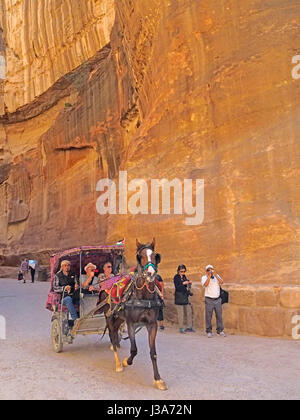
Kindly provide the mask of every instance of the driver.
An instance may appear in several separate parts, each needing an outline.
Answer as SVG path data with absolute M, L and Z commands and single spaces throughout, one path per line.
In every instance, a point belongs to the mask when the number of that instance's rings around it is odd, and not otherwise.
M 61 267 L 59 272 L 54 276 L 53 288 L 54 292 L 59 293 L 65 296 L 63 299 L 62 304 L 67 307 L 71 316 L 72 320 L 77 320 L 79 317 L 74 305 L 76 303 L 76 294 L 75 292 L 79 287 L 75 280 L 75 275 L 70 271 L 71 265 L 70 261 L 64 259 L 61 263 Z

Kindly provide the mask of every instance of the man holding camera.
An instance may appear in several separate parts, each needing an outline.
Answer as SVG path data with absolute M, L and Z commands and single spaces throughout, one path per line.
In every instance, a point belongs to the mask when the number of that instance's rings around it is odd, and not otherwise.
M 202 276 L 202 284 L 205 288 L 205 307 L 206 329 L 207 337 L 210 338 L 212 337 L 212 315 L 214 310 L 216 314 L 217 326 L 217 335 L 225 337 L 226 335 L 224 329 L 222 318 L 222 301 L 220 295 L 221 290 L 220 285 L 224 283 L 220 276 L 216 273 L 212 265 L 208 265 L 206 268 L 206 275 Z

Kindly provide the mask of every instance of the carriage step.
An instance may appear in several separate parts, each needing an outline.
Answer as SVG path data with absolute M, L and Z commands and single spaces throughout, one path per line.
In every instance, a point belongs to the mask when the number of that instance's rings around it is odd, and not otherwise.
M 80 331 L 87 330 L 104 330 L 106 326 L 106 321 L 105 317 L 93 317 L 95 318 L 90 318 L 86 319 L 79 323 L 77 331 L 79 333 Z

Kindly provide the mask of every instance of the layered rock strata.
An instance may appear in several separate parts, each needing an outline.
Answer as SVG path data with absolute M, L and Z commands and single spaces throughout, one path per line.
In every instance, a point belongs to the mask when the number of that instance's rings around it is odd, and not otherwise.
M 51 251 L 75 246 L 114 242 L 122 237 L 126 238 L 126 255 L 129 263 L 134 263 L 135 239 L 146 241 L 156 237 L 158 251 L 162 254 L 161 273 L 166 280 L 171 279 L 179 263 L 185 263 L 194 279 L 199 281 L 206 263 L 213 263 L 229 283 L 248 285 L 259 284 L 284 287 L 299 286 L 299 180 L 300 160 L 298 143 L 300 82 L 292 77 L 292 57 L 299 53 L 300 38 L 299 23 L 300 13 L 297 0 L 277 0 L 273 2 L 209 0 L 191 2 L 187 0 L 85 0 L 43 1 L 29 0 L 2 0 L 0 22 L 0 249 L 2 264 L 14 264 L 25 255 L 34 256 L 46 264 Z M 186 215 L 150 214 L 99 215 L 96 209 L 98 180 L 106 177 L 118 182 L 119 170 L 127 171 L 129 181 L 139 177 L 150 185 L 151 179 L 203 179 L 205 187 L 204 218 L 202 225 L 186 225 Z

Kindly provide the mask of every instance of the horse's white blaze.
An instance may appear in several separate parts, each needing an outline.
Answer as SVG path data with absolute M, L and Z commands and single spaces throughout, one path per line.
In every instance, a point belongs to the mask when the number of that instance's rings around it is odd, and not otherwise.
M 147 249 L 146 251 L 149 264 L 150 262 L 151 264 L 151 256 L 153 252 L 151 249 Z M 148 266 L 147 272 L 151 274 L 152 276 L 155 272 L 155 271 L 153 267 L 151 265 L 149 268 Z

